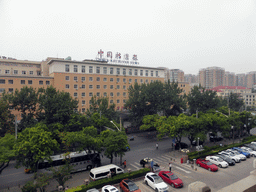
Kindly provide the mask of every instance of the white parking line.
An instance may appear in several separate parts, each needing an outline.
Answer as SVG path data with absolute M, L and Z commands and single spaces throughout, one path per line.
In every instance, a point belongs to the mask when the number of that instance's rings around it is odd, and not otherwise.
M 174 167 L 187 173 L 191 173 L 191 172 L 183 169 L 177 166 L 174 166 Z
M 129 164 L 132 166 L 136 168 L 136 169 L 140 169 L 140 168 L 132 164 Z
M 168 157 L 163 156 L 161 157 L 167 160 L 170 160 L 170 157 Z
M 141 166 L 138 162 L 134 162 L 134 164 Z

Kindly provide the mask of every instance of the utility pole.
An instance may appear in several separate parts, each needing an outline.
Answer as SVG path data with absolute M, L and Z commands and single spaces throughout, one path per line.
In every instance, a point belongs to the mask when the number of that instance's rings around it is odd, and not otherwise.
M 15 138 L 17 141 L 17 116 L 15 116 Z

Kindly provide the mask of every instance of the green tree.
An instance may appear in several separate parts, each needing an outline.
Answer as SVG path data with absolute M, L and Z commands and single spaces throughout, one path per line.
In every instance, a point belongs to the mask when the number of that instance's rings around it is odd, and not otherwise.
M 27 128 L 21 132 L 18 136 L 18 141 L 15 143 L 14 148 L 15 153 L 17 158 L 17 167 L 21 164 L 27 168 L 29 168 L 33 171 L 37 171 L 37 168 L 38 162 L 47 159 L 49 159 L 54 150 L 58 148 L 58 144 L 56 140 L 52 138 L 52 133 L 48 131 L 46 125 L 44 125 L 40 123 L 38 123 L 35 127 Z
M 13 149 L 15 141 L 15 136 L 10 134 L 5 134 L 5 136 L 1 138 L 0 139 L 0 175 L 4 168 L 6 168 L 9 164 L 10 160 L 14 158 L 15 157 L 15 153 Z
M 38 188 L 39 188 L 40 192 L 46 192 L 46 188 L 49 184 L 49 182 L 52 178 L 52 175 L 50 175 L 47 173 L 35 173 L 34 178 L 36 178 L 35 183 L 35 187 Z
M 232 93 L 232 91 L 229 95 L 229 99 L 228 97 L 229 101 L 228 102 L 229 108 L 235 111 L 239 111 L 244 105 L 243 99 L 239 98 L 239 95 L 235 93 Z
M 12 115 L 10 110 L 9 109 L 9 105 L 8 101 L 4 101 L 3 99 L 0 99 L 0 130 L 0 137 L 4 137 L 5 134 L 8 133 L 14 134 L 14 123 L 13 125 L 14 119 L 14 115 Z

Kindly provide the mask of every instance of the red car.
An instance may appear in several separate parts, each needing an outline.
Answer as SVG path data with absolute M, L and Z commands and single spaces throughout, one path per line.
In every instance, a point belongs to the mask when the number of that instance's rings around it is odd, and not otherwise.
M 214 171 L 212 172 L 217 171 L 218 171 L 218 167 L 210 162 L 211 161 L 201 159 L 197 159 L 196 162 L 196 164 L 200 167 L 202 167 L 209 170 L 210 171 Z
M 121 181 L 119 185 L 120 185 L 120 187 L 121 191 L 126 192 L 141 192 L 141 191 L 136 184 L 132 181 L 128 179 L 125 179 Z
M 180 179 L 173 173 L 169 171 L 161 171 L 160 170 L 159 175 L 164 181 L 165 182 L 169 184 L 174 188 L 176 188 L 183 187 L 183 183 L 181 179 Z

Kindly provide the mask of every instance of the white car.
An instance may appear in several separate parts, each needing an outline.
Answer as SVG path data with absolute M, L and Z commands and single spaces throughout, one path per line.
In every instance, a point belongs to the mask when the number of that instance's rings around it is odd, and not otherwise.
M 231 153 L 225 152 L 227 151 L 223 151 L 218 153 L 218 154 L 224 155 L 230 158 L 236 162 L 236 163 L 240 163 L 241 162 L 241 158 Z
M 159 192 L 168 192 L 168 188 L 167 184 L 163 181 L 161 177 L 156 174 L 152 172 L 150 172 L 146 174 L 144 181 L 146 185 L 148 185 L 156 191 Z
M 242 154 L 237 151 L 229 149 L 226 150 L 226 151 L 235 155 L 239 157 L 240 157 L 240 159 L 244 161 L 245 159 L 246 161 L 246 156 Z
M 220 167 L 228 167 L 228 163 L 222 159 L 218 157 L 214 156 L 208 156 L 204 159 L 207 160 L 216 165 Z
M 246 152 L 250 153 L 251 156 L 256 157 L 256 151 L 254 151 L 250 148 L 246 147 L 242 147 L 240 148 Z
M 105 185 L 107 186 L 102 187 L 102 192 L 119 192 L 119 191 L 116 187 L 109 185 Z

